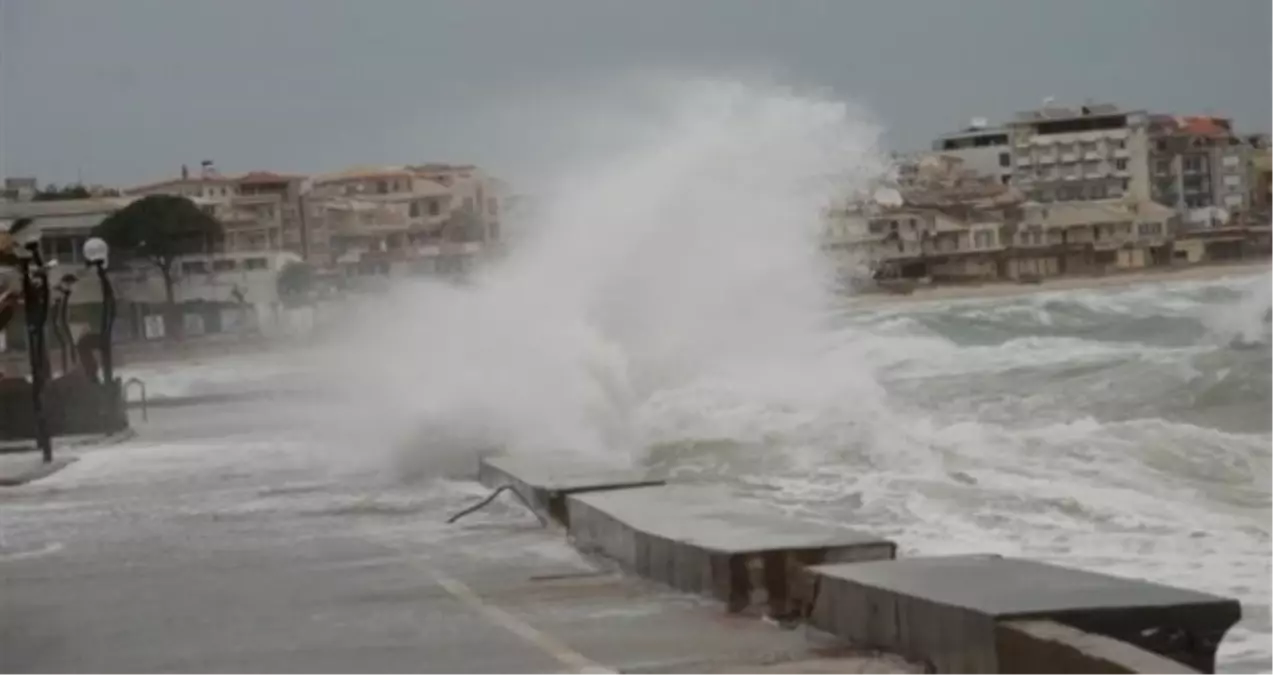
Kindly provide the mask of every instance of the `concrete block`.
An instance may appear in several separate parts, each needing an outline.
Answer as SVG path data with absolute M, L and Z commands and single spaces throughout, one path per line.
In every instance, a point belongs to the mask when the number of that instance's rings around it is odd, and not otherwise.
M 551 521 L 564 525 L 568 516 L 565 503 L 566 495 L 601 490 L 613 490 L 662 484 L 664 481 L 645 470 L 563 457 L 533 457 L 494 456 L 481 459 L 479 466 L 478 480 L 487 487 L 496 488 L 508 484 L 521 495 L 538 514 Z
M 803 571 L 810 565 L 831 561 L 882 560 L 893 558 L 897 546 L 890 541 L 842 527 L 808 522 L 742 499 L 727 487 L 669 484 L 620 490 L 572 494 L 566 501 L 570 534 L 578 547 L 607 556 L 636 574 L 685 591 L 713 596 L 727 603 L 731 611 L 742 611 L 761 599 L 768 605 L 768 613 L 779 620 L 803 617 L 812 594 L 812 581 Z
M 1003 621 L 996 626 L 998 663 L 1001 672 L 1020 673 L 1141 673 L 1175 674 L 1199 672 L 1179 663 L 1130 644 L 1103 636 L 1092 634 L 1052 621 Z
M 817 578 L 818 592 L 811 615 L 812 624 L 859 645 L 893 651 L 912 659 L 927 662 L 941 672 L 1028 672 L 1026 651 L 1018 647 L 1011 655 L 1009 668 L 1005 668 L 999 649 L 1004 621 L 1049 620 L 1082 632 L 1120 641 L 1202 672 L 1214 672 L 1215 651 L 1225 632 L 1240 619 L 1240 606 L 1235 600 L 1172 587 L 1023 560 L 990 556 L 955 556 L 816 566 L 808 571 Z M 1033 666 L 1047 672 L 1058 672 L 1044 660 Z

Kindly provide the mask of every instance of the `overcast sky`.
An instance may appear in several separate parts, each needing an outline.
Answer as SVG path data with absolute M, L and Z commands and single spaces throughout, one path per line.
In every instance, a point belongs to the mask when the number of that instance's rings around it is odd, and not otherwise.
M 181 164 L 212 158 L 225 170 L 332 171 L 351 164 L 473 160 L 513 174 L 526 170 L 528 154 L 538 150 L 534 109 L 552 111 L 555 101 L 646 68 L 703 73 L 765 72 L 801 85 L 821 86 L 871 110 L 888 129 L 887 143 L 896 150 L 923 147 L 934 134 L 964 125 L 972 115 L 1002 119 L 1051 95 L 1061 102 L 1101 99 L 1162 112 L 1230 114 L 1243 129 L 1269 130 L 1271 2 L 1264 0 L 260 0 L 0 0 L 0 174 L 38 176 L 42 182 L 132 183 L 174 175 Z

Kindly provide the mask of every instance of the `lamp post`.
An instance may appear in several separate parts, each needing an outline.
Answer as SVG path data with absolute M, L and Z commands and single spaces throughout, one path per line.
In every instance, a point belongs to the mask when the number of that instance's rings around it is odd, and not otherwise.
M 27 348 L 32 380 L 32 404 L 36 441 L 45 463 L 53 462 L 51 440 L 43 407 L 43 393 L 48 373 L 44 329 L 49 303 L 49 288 L 46 268 L 40 252 L 39 243 L 41 234 L 38 226 L 30 218 L 15 221 L 9 230 L 15 244 L 14 253 L 18 259 L 25 307 L 24 311 L 27 333 Z
M 69 370 L 70 365 L 74 364 L 76 360 L 76 355 L 73 348 L 73 338 L 69 324 L 69 298 L 77 278 L 74 274 L 68 274 L 62 276 L 55 288 L 57 295 L 54 304 L 54 330 L 60 344 L 62 373 L 65 375 Z
M 114 384 L 112 334 L 115 312 L 115 300 L 113 288 L 107 274 L 106 269 L 108 264 L 109 246 L 103 239 L 94 236 L 84 243 L 83 254 L 88 264 L 95 268 L 100 284 L 102 296 L 102 308 L 100 334 L 101 338 L 102 364 L 103 379 L 109 390 L 113 391 Z

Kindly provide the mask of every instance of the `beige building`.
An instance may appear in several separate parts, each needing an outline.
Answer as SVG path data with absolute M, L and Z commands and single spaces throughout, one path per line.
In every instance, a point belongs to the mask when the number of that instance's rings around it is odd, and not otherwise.
M 331 242 L 332 262 L 352 275 L 449 272 L 464 270 L 500 236 L 500 219 L 505 189 L 479 169 L 469 165 L 427 164 L 418 166 L 358 167 L 314 179 L 312 193 Z
M 1263 212 L 1258 193 L 1259 176 L 1254 162 L 1268 140 L 1260 136 L 1239 136 L 1233 129 L 1231 119 L 1211 116 L 1155 116 L 1151 120 L 1153 197 L 1158 202 L 1176 209 L 1187 227 L 1213 227 L 1245 219 L 1252 214 Z
M 1126 111 L 1109 104 L 1089 104 L 1073 108 L 1050 106 L 1019 113 L 1009 125 L 1012 139 L 1013 181 L 1031 200 L 1043 203 L 1129 198 L 1137 202 L 1150 200 L 1148 116 L 1142 111 Z
M 1270 150 L 1265 137 L 1263 147 L 1258 148 L 1251 160 L 1253 183 L 1251 200 L 1252 206 L 1252 215 L 1258 217 L 1265 223 L 1269 222 L 1270 211 L 1273 210 L 1273 160 L 1270 156 Z
M 1043 204 L 1030 201 L 1022 205 L 1020 220 L 1011 228 L 1011 245 L 1014 253 L 1002 272 L 1007 279 L 1039 278 L 1071 274 L 1099 274 L 1171 263 L 1171 242 L 1174 211 L 1152 202 L 1137 203 L 1121 200 Z
M 307 259 L 313 257 L 320 259 L 325 252 L 323 240 L 312 242 L 305 200 L 307 177 L 256 171 L 239 176 L 223 176 L 209 162 L 205 162 L 198 174 L 192 174 L 184 165 L 178 177 L 127 189 L 124 193 L 134 197 L 158 194 L 186 196 L 216 217 L 224 226 L 223 250 L 232 253 L 263 252 L 290 252 Z
M 872 198 L 830 212 L 826 245 L 844 270 L 868 271 L 877 279 L 928 279 L 934 281 L 1025 280 L 1070 274 L 1097 274 L 1173 263 L 1171 244 L 1175 211 L 1147 200 L 1138 202 L 1131 198 L 1042 202 L 1028 199 L 1014 186 L 1004 186 L 999 175 L 984 175 L 968 170 L 960 159 L 944 154 L 934 154 L 907 162 L 899 168 L 897 186 L 880 188 Z
M 1004 229 L 1021 195 L 995 175 L 985 175 L 969 169 L 961 158 L 943 153 L 904 159 L 896 168 L 895 184 L 878 187 L 869 198 L 850 201 L 828 213 L 827 246 L 839 268 L 848 275 L 867 273 L 876 278 L 926 278 L 948 280 L 977 280 L 997 278 L 1000 270 L 1000 254 L 1005 248 Z
M 965 167 L 982 175 L 994 176 L 1003 184 L 1010 184 L 1013 176 L 1013 164 L 1011 144 L 1011 128 L 1003 126 L 991 126 L 985 118 L 972 119 L 968 126 L 959 131 L 943 134 L 933 142 L 932 151 L 961 159 Z

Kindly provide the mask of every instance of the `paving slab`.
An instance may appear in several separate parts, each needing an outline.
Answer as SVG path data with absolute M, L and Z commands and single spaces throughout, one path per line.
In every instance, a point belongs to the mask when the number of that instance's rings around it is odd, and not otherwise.
M 567 500 L 569 531 L 577 547 L 615 560 L 625 569 L 681 590 L 709 595 L 725 601 L 731 612 L 740 612 L 763 600 L 770 616 L 780 620 L 793 620 L 805 615 L 811 590 L 803 569 L 817 563 L 892 559 L 896 553 L 895 542 L 840 526 L 810 522 L 743 498 L 726 486 L 712 485 L 668 484 L 619 490 L 573 494 Z
M 1025 619 L 1044 619 L 1131 644 L 1203 672 L 1214 672 L 1216 648 L 1226 632 L 1242 616 L 1238 601 L 1199 592 L 1031 561 L 995 556 L 951 556 L 815 566 L 808 571 L 817 577 L 818 592 L 811 616 L 812 624 L 859 645 L 889 650 L 930 663 L 941 672 L 1002 672 L 996 632 L 1000 622 Z
M 565 526 L 568 516 L 565 499 L 568 495 L 601 490 L 614 490 L 663 484 L 664 480 L 646 469 L 571 457 L 541 457 L 495 456 L 482 459 L 479 464 L 479 481 L 488 487 L 497 488 L 507 485 L 512 487 L 538 515 Z

